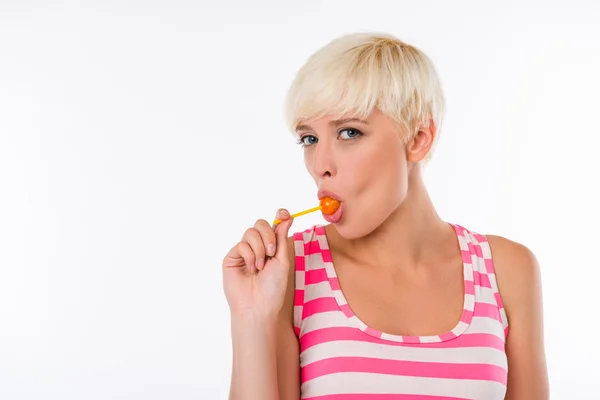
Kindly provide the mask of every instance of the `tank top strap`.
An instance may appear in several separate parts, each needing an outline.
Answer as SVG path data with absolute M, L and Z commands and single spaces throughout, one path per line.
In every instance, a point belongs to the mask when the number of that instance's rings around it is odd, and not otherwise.
M 294 305 L 293 316 L 294 321 L 293 321 L 295 333 L 299 338 L 301 329 L 302 315 L 304 300 L 305 274 L 304 237 L 307 231 L 304 232 L 297 232 L 293 234 L 295 257 L 294 255 L 295 263 Z
M 469 230 L 459 225 L 455 225 L 455 229 L 463 234 L 459 234 L 459 240 L 464 240 L 464 244 L 460 244 L 467 247 L 472 259 L 473 270 L 476 300 L 484 303 L 493 304 L 498 310 L 504 331 L 505 336 L 508 335 L 508 319 L 499 290 L 495 272 L 495 268 L 490 246 L 486 236 Z
M 306 315 L 305 304 L 307 299 L 306 284 L 310 285 L 314 281 L 316 276 L 320 276 L 325 271 L 324 266 L 324 250 L 328 249 L 325 233 L 325 227 L 322 225 L 315 225 L 310 228 L 304 230 L 293 234 L 294 241 L 295 261 L 294 323 L 294 328 L 298 337 L 301 337 L 302 323 Z M 314 291 L 308 294 L 308 301 L 314 296 Z

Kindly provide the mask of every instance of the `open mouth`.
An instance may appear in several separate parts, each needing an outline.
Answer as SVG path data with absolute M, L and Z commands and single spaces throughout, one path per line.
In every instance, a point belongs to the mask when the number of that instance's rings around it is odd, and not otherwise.
M 334 193 L 330 191 L 325 189 L 318 190 L 318 197 L 323 205 L 323 200 L 328 198 L 339 204 L 336 209 L 332 212 L 326 206 L 321 210 L 323 216 L 325 220 L 331 223 L 336 223 L 340 221 L 343 215 L 343 211 L 344 205 L 340 197 Z

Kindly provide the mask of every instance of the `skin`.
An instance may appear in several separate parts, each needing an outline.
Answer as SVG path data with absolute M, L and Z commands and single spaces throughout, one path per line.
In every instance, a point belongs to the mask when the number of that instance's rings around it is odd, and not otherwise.
M 422 126 L 410 141 L 402 141 L 402 133 L 389 117 L 376 110 L 364 121 L 344 120 L 328 115 L 320 119 L 304 121 L 298 128 L 307 170 L 319 189 L 328 189 L 342 198 L 344 213 L 341 222 L 325 227 L 339 280 L 350 306 L 364 322 L 378 330 L 400 335 L 431 335 L 446 332 L 457 324 L 462 310 L 463 291 L 462 262 L 453 228 L 439 217 L 423 183 L 421 163 L 431 149 L 436 133 L 434 121 Z M 232 314 L 234 360 L 231 399 L 239 399 L 238 393 L 245 392 L 244 398 L 279 399 L 299 399 L 299 345 L 293 330 L 294 256 L 293 239 L 285 236 L 292 222 L 284 209 L 276 216 L 285 221 L 274 231 L 263 219 L 250 229 L 224 259 L 224 283 Z M 494 259 L 498 283 L 510 325 L 506 348 L 509 368 L 506 399 L 548 399 L 549 391 L 543 337 L 542 298 L 539 266 L 533 253 L 523 245 L 498 236 L 487 234 Z M 279 253 L 263 265 L 267 246 L 274 243 Z M 243 346 L 250 346 L 249 355 L 242 352 Z M 392 321 L 386 317 L 393 314 L 399 316 Z

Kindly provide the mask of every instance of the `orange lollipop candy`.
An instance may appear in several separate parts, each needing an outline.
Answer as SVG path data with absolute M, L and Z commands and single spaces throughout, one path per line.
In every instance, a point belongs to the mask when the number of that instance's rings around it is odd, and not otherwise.
M 336 212 L 340 205 L 340 201 L 327 197 L 325 197 L 320 200 L 320 205 L 316 207 L 305 210 L 298 213 L 293 214 L 289 217 L 293 218 L 310 213 L 315 211 L 322 210 L 323 213 L 327 215 L 331 215 Z M 282 222 L 281 220 L 277 219 L 273 223 L 274 226 Z
M 341 203 L 337 200 L 327 197 L 325 197 L 320 200 L 320 206 L 322 210 L 323 213 L 327 215 L 331 215 L 335 213 L 339 207 Z

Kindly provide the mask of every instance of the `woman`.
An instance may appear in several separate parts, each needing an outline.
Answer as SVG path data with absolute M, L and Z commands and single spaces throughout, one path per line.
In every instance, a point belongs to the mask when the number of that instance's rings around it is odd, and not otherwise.
M 544 350 L 540 271 L 534 255 L 522 245 L 498 236 L 485 236 L 440 219 L 423 183 L 422 166 L 434 149 L 442 119 L 444 99 L 436 72 L 429 59 L 419 50 L 391 36 L 361 33 L 342 36 L 320 49 L 303 65 L 290 89 L 287 106 L 289 124 L 303 148 L 306 167 L 318 187 L 318 197 L 329 196 L 342 202 L 335 215 L 325 217 L 330 224 L 288 235 L 292 222 L 287 210 L 279 210 L 276 217 L 283 221 L 274 228 L 265 220 L 258 220 L 228 253 L 223 262 L 224 289 L 230 307 L 234 358 L 230 399 L 520 399 L 548 399 L 549 393 Z

